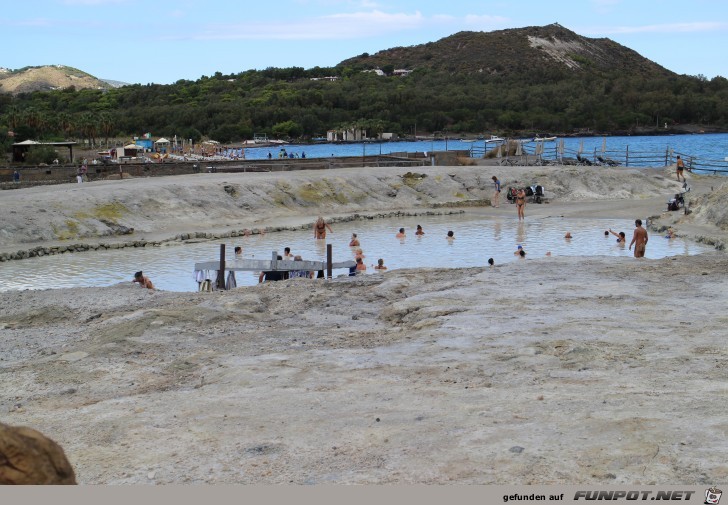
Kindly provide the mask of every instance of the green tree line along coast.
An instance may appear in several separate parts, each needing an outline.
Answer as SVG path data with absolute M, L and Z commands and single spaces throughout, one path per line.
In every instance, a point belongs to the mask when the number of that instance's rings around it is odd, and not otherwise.
M 690 123 L 721 129 L 728 127 L 728 80 L 722 77 L 686 76 L 645 77 L 618 72 L 572 72 L 567 69 L 537 68 L 519 75 L 451 72 L 432 68 L 417 68 L 407 77 L 375 75 L 361 65 L 341 65 L 336 67 L 304 69 L 297 67 L 246 71 L 232 75 L 217 74 L 194 81 L 182 80 L 170 85 L 132 85 L 106 90 L 61 90 L 0 96 L 0 141 L 5 152 L 12 143 L 28 139 L 44 141 L 87 140 L 94 146 L 113 138 L 126 138 L 152 131 L 155 136 L 172 136 L 197 141 L 207 137 L 227 144 L 265 133 L 271 138 L 304 139 L 325 135 L 326 130 L 348 127 L 363 127 L 371 137 L 386 131 L 403 136 L 445 131 L 453 135 L 467 133 L 531 134 L 535 132 L 570 133 L 580 129 L 596 132 L 632 132 L 641 128 Z M 337 81 L 312 79 L 336 75 Z

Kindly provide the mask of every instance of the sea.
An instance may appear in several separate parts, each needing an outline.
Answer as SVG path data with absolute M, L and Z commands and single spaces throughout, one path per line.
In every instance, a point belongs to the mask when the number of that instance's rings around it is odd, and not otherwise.
M 577 153 L 593 161 L 600 157 L 612 159 L 624 165 L 637 167 L 660 166 L 674 163 L 674 156 L 679 155 L 698 171 L 714 172 L 728 174 L 728 133 L 706 133 L 698 134 L 631 136 L 565 137 L 546 142 L 523 142 L 524 151 L 534 154 L 538 144 L 543 144 L 543 158 L 556 159 L 559 155 L 557 149 L 563 140 L 564 150 L 561 156 L 575 158 Z M 271 157 L 278 158 L 283 148 L 287 154 L 312 158 L 384 155 L 407 152 L 472 151 L 476 158 L 497 145 L 489 141 L 438 137 L 427 140 L 339 143 L 299 144 L 294 143 L 271 147 L 250 147 L 245 150 L 245 159 L 267 159 L 270 152 Z

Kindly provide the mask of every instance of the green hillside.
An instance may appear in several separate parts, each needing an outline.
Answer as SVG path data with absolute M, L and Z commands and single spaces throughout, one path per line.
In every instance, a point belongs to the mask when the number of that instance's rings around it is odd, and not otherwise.
M 725 78 L 677 75 L 609 39 L 586 39 L 556 24 L 491 32 L 462 32 L 431 43 L 356 56 L 330 68 L 271 68 L 226 75 L 219 73 L 193 81 L 182 80 L 170 85 L 133 85 L 116 88 L 71 88 L 0 95 L 0 136 L 6 149 L 10 142 L 27 139 L 45 140 L 88 139 L 95 145 L 108 138 L 127 138 L 147 132 L 160 136 L 193 139 L 211 138 L 224 143 L 235 142 L 265 133 L 268 137 L 301 140 L 324 135 L 327 130 L 355 126 L 365 128 L 371 138 L 384 131 L 404 136 L 447 131 L 450 135 L 469 134 L 531 135 L 537 133 L 641 133 L 667 122 L 669 131 L 679 131 L 685 124 L 698 124 L 705 130 L 728 129 L 728 82 Z M 405 77 L 393 75 L 398 68 L 412 71 Z M 3 135 L 8 129 L 16 134 L 11 138 Z

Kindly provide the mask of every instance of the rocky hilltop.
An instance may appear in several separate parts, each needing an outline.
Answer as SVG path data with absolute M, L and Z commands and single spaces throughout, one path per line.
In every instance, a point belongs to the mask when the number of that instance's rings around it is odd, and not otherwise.
M 38 91 L 48 91 L 73 87 L 77 89 L 107 89 L 113 87 L 113 85 L 75 68 L 62 65 L 46 65 L 48 66 L 28 67 L 16 70 L 2 69 L 0 73 L 0 92 L 12 94 L 27 93 Z
M 490 75 L 558 75 L 562 72 L 569 71 L 587 74 L 629 73 L 634 76 L 650 78 L 671 76 L 675 74 L 638 53 L 607 38 L 590 38 L 582 36 L 558 24 L 484 32 L 463 31 L 434 42 L 407 47 L 399 47 L 380 51 L 372 55 L 366 53 L 344 61 L 340 65 L 360 65 L 372 68 L 392 65 L 396 68 L 427 68 L 455 73 L 482 73 Z

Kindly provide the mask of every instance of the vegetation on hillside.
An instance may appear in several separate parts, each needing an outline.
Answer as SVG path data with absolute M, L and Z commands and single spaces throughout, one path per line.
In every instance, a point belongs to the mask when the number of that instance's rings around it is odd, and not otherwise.
M 728 126 L 728 80 L 722 77 L 679 76 L 607 39 L 585 39 L 557 25 L 486 33 L 463 32 L 437 42 L 409 48 L 396 48 L 372 55 L 360 55 L 332 68 L 271 68 L 224 75 L 219 73 L 193 81 L 181 80 L 171 85 L 133 85 L 109 90 L 73 89 L 0 96 L 0 136 L 7 146 L 11 141 L 88 139 L 93 145 L 104 139 L 145 134 L 199 140 L 206 137 L 227 143 L 252 138 L 255 133 L 280 138 L 308 138 L 324 135 L 327 130 L 352 126 L 365 128 L 372 138 L 385 131 L 405 135 L 437 132 L 510 134 L 544 132 L 567 133 L 579 130 L 613 132 L 675 124 L 696 123 L 724 129 Z M 364 69 L 412 69 L 408 77 L 379 76 Z M 334 75 L 338 81 L 314 79 Z M 7 130 L 15 132 L 14 139 L 3 135 Z

